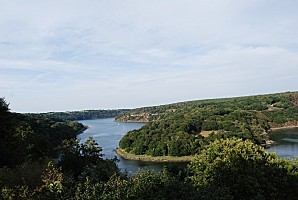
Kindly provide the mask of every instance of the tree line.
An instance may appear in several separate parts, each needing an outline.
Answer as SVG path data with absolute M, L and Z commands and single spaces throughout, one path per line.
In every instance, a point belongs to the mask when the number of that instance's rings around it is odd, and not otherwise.
M 31 116 L 40 117 L 49 119 L 57 121 L 59 120 L 64 121 L 68 121 L 87 120 L 93 119 L 110 118 L 115 117 L 121 113 L 129 111 L 129 109 L 113 109 L 109 110 L 90 110 L 76 111 L 62 112 L 58 112 L 38 113 L 29 113 L 25 115 Z

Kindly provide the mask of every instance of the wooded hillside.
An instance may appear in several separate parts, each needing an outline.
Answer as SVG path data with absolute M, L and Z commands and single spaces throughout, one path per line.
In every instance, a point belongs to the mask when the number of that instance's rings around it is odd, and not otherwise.
M 85 128 L 83 124 L 77 122 L 71 121 L 64 122 L 52 120 L 36 116 L 30 116 L 17 113 L 12 113 L 10 112 L 7 104 L 4 99 L 0 98 L 0 135 L 1 139 L 0 142 L 0 166 L 11 166 L 38 159 L 48 157 L 54 157 L 57 152 L 57 147 L 61 144 L 63 140 L 68 139 L 75 138 L 77 134 L 81 133 Z
M 230 98 L 191 101 L 159 106 L 140 108 L 132 110 L 117 117 L 116 121 L 131 121 L 150 122 L 140 129 L 129 132 L 120 141 L 119 146 L 127 152 L 139 155 L 144 154 L 155 156 L 180 156 L 193 155 L 199 153 L 208 144 L 216 139 L 234 137 L 251 140 L 256 144 L 261 145 L 265 145 L 269 138 L 267 133 L 272 127 L 297 126 L 298 116 L 298 109 L 297 104 L 298 96 L 298 92 L 283 93 Z
M 60 120 L 65 121 L 65 120 L 69 121 L 84 120 L 97 119 L 106 118 L 110 118 L 115 117 L 121 113 L 129 111 L 129 109 L 115 109 L 111 110 L 88 110 L 78 111 L 58 112 L 38 113 L 29 113 L 25 115 L 45 118 L 54 120 L 58 121 Z

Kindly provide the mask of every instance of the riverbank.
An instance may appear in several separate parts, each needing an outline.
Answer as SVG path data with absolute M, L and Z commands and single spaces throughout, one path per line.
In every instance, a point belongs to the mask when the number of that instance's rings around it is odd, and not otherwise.
M 282 130 L 291 129 L 298 128 L 298 126 L 296 125 L 294 126 L 286 126 L 282 127 L 270 128 L 270 131 Z
M 281 130 L 286 130 L 297 129 L 298 127 L 297 125 L 290 125 L 286 126 L 283 126 L 279 127 L 271 128 L 266 132 L 263 134 L 275 134 L 275 132 L 277 132 Z M 266 140 L 266 144 L 262 145 L 262 146 L 266 148 L 271 148 L 269 147 L 274 146 L 279 145 L 277 144 L 279 143 L 274 140 Z
M 157 156 L 141 155 L 137 155 L 128 153 L 123 150 L 124 149 L 119 148 L 115 150 L 117 154 L 118 155 L 125 159 L 130 160 L 136 160 L 150 162 L 189 162 L 195 157 L 193 156 L 183 156 L 179 157 L 171 156 Z

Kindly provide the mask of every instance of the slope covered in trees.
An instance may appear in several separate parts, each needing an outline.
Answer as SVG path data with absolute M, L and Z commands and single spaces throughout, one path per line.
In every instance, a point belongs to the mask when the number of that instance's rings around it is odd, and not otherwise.
M 129 109 L 116 109 L 112 110 L 89 110 L 79 111 L 59 112 L 37 113 L 31 113 L 26 115 L 32 116 L 45 118 L 53 120 L 73 121 L 80 120 L 99 119 L 104 118 L 108 118 L 115 117 L 121 113 L 129 111 Z
M 208 144 L 216 139 L 234 137 L 251 140 L 256 144 L 264 146 L 269 139 L 267 132 L 273 127 L 294 126 L 298 126 L 298 92 L 288 92 L 284 93 L 263 95 L 233 98 L 202 100 L 178 103 L 167 105 L 141 108 L 132 110 L 117 117 L 116 121 L 147 121 L 149 123 L 140 129 L 129 132 L 123 137 L 119 143 L 120 148 L 129 153 L 140 155 L 144 154 L 154 156 L 184 156 L 197 154 Z
M 39 159 L 39 158 L 52 157 L 57 153 L 57 147 L 61 144 L 63 140 L 74 138 L 85 129 L 84 125 L 80 123 L 71 121 L 64 122 L 51 120 L 34 116 L 30 116 L 17 113 L 11 113 L 5 100 L 1 98 L 0 101 L 0 138 L 1 136 L 0 145 L 0 166 L 10 166 L 25 163 L 23 162 Z

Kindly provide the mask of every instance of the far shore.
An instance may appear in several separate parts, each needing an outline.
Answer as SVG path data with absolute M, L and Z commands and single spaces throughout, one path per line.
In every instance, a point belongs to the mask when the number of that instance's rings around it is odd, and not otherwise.
M 116 120 L 113 122 L 124 123 L 150 123 L 147 121 L 139 121 L 135 120 L 137 121 L 132 120 L 126 121 Z
M 141 155 L 137 155 L 128 153 L 124 150 L 120 148 L 119 147 L 116 151 L 117 155 L 118 155 L 125 159 L 130 160 L 136 160 L 150 162 L 189 162 L 195 157 L 193 156 L 183 156 L 179 157 L 173 156 L 157 156 Z

